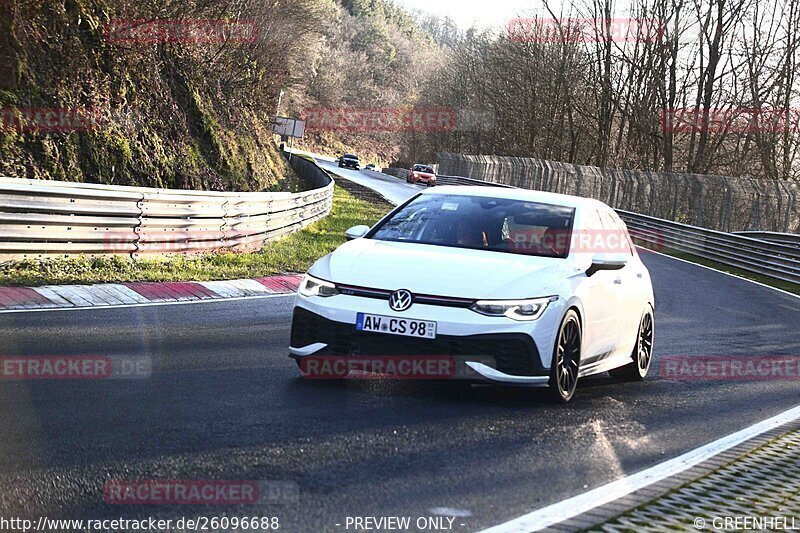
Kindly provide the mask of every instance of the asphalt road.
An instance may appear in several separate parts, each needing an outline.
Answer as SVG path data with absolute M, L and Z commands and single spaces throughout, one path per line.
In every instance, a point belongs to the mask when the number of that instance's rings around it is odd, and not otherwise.
M 145 357 L 153 362 L 153 374 L 147 379 L 0 382 L 0 516 L 92 518 L 210 516 L 278 516 L 284 531 L 345 531 L 346 516 L 425 516 L 457 512 L 454 531 L 472 531 L 487 527 L 657 463 L 800 404 L 797 381 L 741 382 L 676 382 L 659 376 L 658 363 L 666 355 L 800 355 L 800 299 L 660 255 L 644 255 L 656 289 L 656 344 L 653 376 L 644 383 L 619 384 L 604 376 L 584 381 L 568 407 L 549 404 L 544 391 L 477 386 L 461 391 L 434 382 L 375 380 L 332 382 L 302 381 L 287 354 L 292 298 L 285 297 L 167 306 L 10 314 L 0 315 L 0 355 L 113 355 Z M 301 492 L 298 503 L 200 507 L 109 505 L 103 501 L 103 486 L 107 480 L 176 479 L 271 480 L 295 483 Z
M 316 159 L 319 165 L 330 172 L 340 175 L 349 180 L 377 191 L 382 195 L 390 202 L 396 205 L 402 203 L 415 194 L 425 189 L 425 186 L 413 184 L 408 184 L 404 180 L 378 172 L 362 170 L 358 171 L 350 169 L 339 168 L 337 164 L 332 162 L 327 161 L 320 159 Z

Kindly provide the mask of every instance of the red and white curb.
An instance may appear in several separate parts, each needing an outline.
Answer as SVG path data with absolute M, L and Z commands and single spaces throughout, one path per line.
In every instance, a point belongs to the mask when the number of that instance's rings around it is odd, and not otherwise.
M 139 282 L 85 285 L 51 285 L 39 287 L 0 287 L 0 313 L 12 311 L 126 306 L 228 299 L 287 294 L 295 293 L 303 276 L 296 275 L 285 275 L 265 278 L 202 282 Z

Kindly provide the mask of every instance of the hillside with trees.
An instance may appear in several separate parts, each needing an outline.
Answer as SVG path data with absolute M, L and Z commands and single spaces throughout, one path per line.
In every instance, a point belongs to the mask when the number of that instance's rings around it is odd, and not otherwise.
M 432 160 L 437 151 L 523 156 L 597 166 L 797 180 L 800 175 L 798 131 L 799 123 L 797 65 L 800 40 L 800 1 L 792 0 L 774 5 L 753 0 L 634 0 L 630 17 L 640 24 L 622 23 L 614 12 L 612 0 L 582 0 L 564 12 L 552 12 L 544 0 L 545 15 L 513 23 L 499 31 L 465 31 L 447 45 L 446 65 L 427 79 L 419 104 L 479 108 L 490 118 L 483 127 L 470 131 L 405 136 L 404 145 L 414 158 Z
M 241 1 L 170 0 L 154 2 L 143 0 L 74 0 L 44 1 L 12 0 L 4 3 L 0 47 L 3 75 L 0 79 L 0 106 L 3 112 L 0 134 L 0 173 L 8 176 L 131 185 L 222 190 L 277 190 L 287 186 L 281 180 L 291 173 L 277 151 L 268 125 L 281 87 L 290 81 L 290 73 L 305 69 L 306 59 L 320 39 L 319 29 L 334 11 L 334 3 L 315 0 Z M 153 39 L 142 31 L 115 39 L 109 30 L 128 24 L 141 31 L 148 21 L 190 21 L 194 20 L 239 22 L 256 32 L 251 36 L 221 35 L 210 38 Z M 27 112 L 44 109 L 84 113 L 92 117 L 91 127 L 58 126 L 54 128 L 19 127 Z
M 545 18 L 562 20 L 560 27 L 530 19 L 517 29 L 461 30 L 451 20 L 404 10 L 390 0 L 80 0 L 9 0 L 2 5 L 0 52 L 0 173 L 8 176 L 200 189 L 277 190 L 289 186 L 281 179 L 291 173 L 275 148 L 268 122 L 276 114 L 301 117 L 310 109 L 448 108 L 458 120 L 450 130 L 430 132 L 309 130 L 299 147 L 330 154 L 356 150 L 365 162 L 434 162 L 437 151 L 522 156 L 614 167 L 797 179 L 797 58 L 800 39 L 800 0 L 789 0 L 772 10 L 754 0 L 635 0 L 630 18 L 652 22 L 643 38 L 619 38 L 610 0 L 581 0 L 565 12 L 549 12 Z M 111 39 L 108 29 L 123 20 L 140 24 L 197 20 L 236 24 L 255 31 L 247 38 L 222 32 L 215 40 Z M 31 129 L 17 127 L 18 117 L 37 109 L 89 110 L 97 122 L 93 128 Z M 770 128 L 733 128 L 715 123 L 718 109 L 771 109 L 780 120 Z M 712 109 L 691 118 L 698 127 L 665 129 L 665 112 L 675 109 Z M 567 20 L 599 20 L 592 39 L 576 38 Z

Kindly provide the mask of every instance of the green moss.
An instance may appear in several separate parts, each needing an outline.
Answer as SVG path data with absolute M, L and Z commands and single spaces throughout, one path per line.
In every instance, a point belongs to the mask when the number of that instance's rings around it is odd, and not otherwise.
M 30 31 L 20 33 L 18 43 L 12 33 L 9 37 L 14 43 L 9 61 L 20 66 L 9 70 L 16 80 L 0 84 L 0 107 L 38 107 L 93 108 L 117 118 L 98 131 L 22 133 L 0 129 L 0 171 L 9 176 L 163 187 L 227 190 L 277 190 L 294 188 L 294 175 L 272 145 L 272 137 L 262 120 L 242 110 L 235 124 L 230 124 L 228 102 L 215 99 L 213 84 L 203 78 L 196 67 L 197 58 L 185 47 L 125 47 L 103 40 L 103 24 L 119 16 L 104 0 L 65 0 L 61 8 L 51 3 L 22 3 L 19 15 Z

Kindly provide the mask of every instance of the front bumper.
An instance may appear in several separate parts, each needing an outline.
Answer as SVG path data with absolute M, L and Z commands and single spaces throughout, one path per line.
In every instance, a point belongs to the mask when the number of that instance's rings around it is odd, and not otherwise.
M 556 309 L 548 309 L 537 322 L 519 322 L 503 318 L 482 316 L 467 309 L 456 309 L 430 305 L 416 304 L 408 311 L 400 314 L 390 310 L 386 301 L 342 295 L 331 298 L 298 297 L 293 319 L 290 353 L 292 358 L 299 359 L 311 356 L 420 356 L 455 356 L 466 360 L 468 365 L 482 380 L 506 385 L 529 386 L 545 386 L 549 379 L 549 361 L 558 320 L 552 318 L 561 315 Z M 437 321 L 437 339 L 424 339 L 379 333 L 356 331 L 355 326 L 357 312 Z M 493 361 L 492 367 L 485 364 L 487 360 Z

